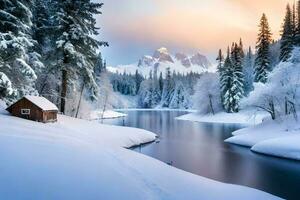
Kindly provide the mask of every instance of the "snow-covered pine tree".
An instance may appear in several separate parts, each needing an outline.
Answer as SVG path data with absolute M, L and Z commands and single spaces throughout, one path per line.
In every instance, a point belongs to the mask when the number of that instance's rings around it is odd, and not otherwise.
M 224 62 L 224 57 L 222 53 L 222 51 L 223 50 L 219 49 L 218 55 L 216 59 L 218 63 L 218 64 L 217 68 L 219 73 L 223 70 L 222 69 Z
M 220 82 L 221 83 L 225 76 L 224 60 L 224 57 L 222 53 L 222 52 L 221 48 L 218 53 L 218 57 L 216 59 L 218 63 L 217 69 L 219 74 Z M 223 104 L 224 100 L 224 94 L 226 94 L 221 91 L 221 101 Z M 219 87 L 222 88 L 222 85 Z
M 33 5 L 33 1 L 17 0 L 19 1 L 4 0 L 0 0 L 0 65 L 1 81 L 0 87 L 1 89 L 0 98 L 6 101 L 13 101 L 14 98 L 29 94 L 36 93 L 34 86 L 34 81 L 38 78 L 32 66 L 30 65 L 32 61 L 30 54 L 33 53 L 33 47 L 35 42 L 32 38 L 32 34 L 31 30 L 32 24 L 31 17 L 32 19 L 32 13 L 30 9 Z M 35 56 L 36 62 L 38 62 L 38 57 Z
M 101 52 L 99 52 L 97 58 L 94 69 L 94 72 L 96 77 L 100 77 L 101 73 L 104 72 L 105 72 L 104 63 Z
M 96 22 L 95 15 L 101 14 L 100 10 L 103 4 L 101 3 L 94 3 L 89 0 L 55 0 L 57 3 L 56 13 L 54 13 L 56 32 L 58 35 L 56 42 L 57 50 L 60 54 L 61 65 L 57 65 L 57 70 L 61 72 L 61 86 L 60 90 L 61 92 L 60 111 L 65 113 L 66 99 L 68 94 L 72 99 L 73 93 L 67 88 L 72 84 L 75 88 L 78 81 L 75 79 L 81 79 L 85 85 L 90 91 L 90 98 L 96 98 L 96 93 L 97 85 L 94 78 L 93 71 L 97 56 L 96 50 L 101 46 L 108 46 L 108 43 L 96 40 L 93 36 L 98 34 L 98 29 L 96 26 Z
M 253 89 L 253 82 L 254 76 L 253 78 L 254 71 L 254 67 L 253 69 L 254 63 L 254 58 L 251 47 L 249 47 L 249 49 L 244 59 L 243 66 L 244 80 L 244 90 L 246 97 Z
M 172 99 L 172 97 L 174 90 L 174 81 L 171 74 L 170 68 L 167 68 L 166 71 L 166 77 L 163 86 L 163 90 L 161 100 L 162 107 L 169 107 L 170 103 Z
M 158 79 L 158 65 L 155 65 L 154 70 L 152 84 L 151 83 L 152 91 L 152 107 L 154 107 L 158 105 L 161 100 L 161 95 Z
M 280 61 L 286 62 L 284 61 L 286 61 L 290 58 L 293 47 L 294 39 L 294 24 L 293 15 L 290 7 L 289 4 L 288 4 L 286 8 L 286 14 L 284 20 L 282 32 L 281 42 L 280 51 L 281 49 L 280 56 Z
M 54 21 L 52 15 L 54 12 L 56 1 L 46 0 L 35 0 L 35 3 L 32 9 L 33 15 L 33 39 L 37 41 L 35 48 L 40 56 L 40 60 L 45 67 L 40 67 L 36 65 L 35 70 L 37 74 L 38 78 L 36 82 L 36 89 L 38 90 L 39 94 L 45 97 L 58 104 L 59 88 L 59 79 L 58 81 L 59 74 L 55 71 L 55 67 L 57 63 L 56 52 L 57 54 L 56 47 L 55 38 L 57 37 L 54 26 Z
M 160 94 L 162 94 L 163 88 L 163 76 L 161 71 L 160 73 L 159 78 L 158 82 L 159 80 L 159 84 Z
M 240 38 L 238 47 L 240 52 L 240 57 L 243 59 L 245 56 L 244 49 L 243 45 L 242 38 Z
M 266 15 L 264 14 L 263 13 L 259 26 L 259 31 L 257 43 L 256 48 L 257 53 L 255 61 L 254 81 L 256 82 L 260 82 L 265 83 L 267 80 L 268 73 L 271 71 L 269 50 L 271 41 L 271 33 Z
M 190 104 L 190 97 L 188 93 L 186 88 L 185 88 L 183 83 L 179 81 L 180 82 L 177 82 L 173 93 L 171 101 L 170 100 L 169 108 L 178 109 L 185 109 L 189 108 Z
M 224 63 L 224 67 L 223 65 L 224 71 L 223 78 L 220 79 L 221 89 L 221 94 L 223 94 L 224 95 L 223 100 L 223 105 L 226 112 L 234 112 L 233 107 L 234 93 L 232 89 L 233 89 L 233 80 L 232 76 L 233 72 L 233 67 L 230 56 L 230 51 L 228 46 L 227 55 Z
M 297 44 L 296 43 L 297 26 L 296 12 L 298 11 L 296 11 L 296 7 L 295 3 L 293 3 L 292 18 L 292 29 L 293 33 L 292 35 L 293 41 L 293 45 Z
M 142 82 L 144 79 L 142 75 L 140 74 L 138 70 L 136 70 L 135 74 L 135 78 L 136 90 L 136 94 L 137 94 L 140 88 L 140 86 Z
M 295 27 L 295 44 L 296 46 L 300 46 L 300 0 L 297 1 L 296 12 L 296 18 L 295 22 L 296 20 Z
M 235 44 L 233 48 L 231 58 L 232 56 L 232 61 L 231 59 L 232 65 L 232 84 L 230 90 L 231 91 L 233 92 L 232 102 L 232 106 L 231 110 L 234 112 L 238 112 L 239 110 L 239 103 L 244 94 L 244 84 L 243 63 L 243 59 L 244 53 L 240 46 L 236 43 Z

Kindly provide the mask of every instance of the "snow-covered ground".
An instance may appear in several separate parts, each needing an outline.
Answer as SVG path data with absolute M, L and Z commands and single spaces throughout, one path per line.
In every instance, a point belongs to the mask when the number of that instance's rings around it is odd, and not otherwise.
M 211 114 L 207 115 L 203 115 L 196 112 L 185 115 L 176 118 L 179 120 L 183 120 L 199 122 L 218 123 L 229 123 L 244 124 L 253 125 L 261 123 L 263 119 L 267 117 L 269 113 L 259 111 L 249 110 L 248 111 L 244 111 L 237 113 L 227 113 L 223 112 L 217 113 L 214 115 Z
M 274 196 L 251 188 L 221 183 L 182 171 L 152 158 L 124 148 L 154 140 L 156 135 L 141 129 L 110 126 L 88 121 L 76 119 L 59 115 L 57 123 L 49 124 L 34 122 L 10 116 L 6 111 L 0 108 L 0 199 L 132 199 L 198 199 L 241 199 L 278 199 Z
M 276 156 L 287 158 L 300 160 L 300 123 L 291 117 L 283 120 L 278 120 L 274 121 L 270 120 L 264 122 L 256 126 L 246 128 L 233 132 L 234 136 L 224 141 L 231 143 L 251 147 L 251 150 L 257 152 L 266 154 Z
M 117 112 L 112 110 L 108 110 L 104 111 L 104 113 L 100 110 L 95 110 L 97 111 L 92 111 L 90 115 L 90 119 L 92 120 L 101 119 L 110 119 L 124 117 L 128 115 L 120 112 Z
M 146 108 L 148 109 L 142 108 L 125 108 L 123 109 L 113 109 L 116 111 L 175 111 L 190 112 L 196 112 L 196 110 L 190 109 L 178 109 L 162 108 L 152 108 L 150 109 Z

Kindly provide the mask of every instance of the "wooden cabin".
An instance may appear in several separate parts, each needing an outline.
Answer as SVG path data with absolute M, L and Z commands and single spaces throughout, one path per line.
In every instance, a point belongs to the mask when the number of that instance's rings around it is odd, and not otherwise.
M 44 97 L 34 96 L 25 96 L 10 106 L 6 109 L 9 112 L 14 116 L 30 120 L 46 123 L 51 122 L 55 122 L 57 121 L 57 117 L 58 109 L 54 104 L 45 98 Z

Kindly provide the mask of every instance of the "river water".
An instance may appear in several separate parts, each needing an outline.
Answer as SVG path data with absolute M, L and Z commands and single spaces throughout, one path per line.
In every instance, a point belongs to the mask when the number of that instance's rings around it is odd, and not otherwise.
M 176 120 L 175 117 L 188 113 L 180 111 L 126 111 L 128 117 L 109 120 L 104 120 L 104 123 L 145 129 L 155 133 L 160 137 L 159 141 L 132 149 L 160 160 L 173 166 L 198 175 L 223 182 L 247 186 L 268 192 L 286 199 L 300 199 L 300 162 L 261 155 L 252 152 L 247 148 L 235 145 L 225 143 L 224 140 L 231 136 L 232 131 L 242 128 L 242 125 L 204 123 Z

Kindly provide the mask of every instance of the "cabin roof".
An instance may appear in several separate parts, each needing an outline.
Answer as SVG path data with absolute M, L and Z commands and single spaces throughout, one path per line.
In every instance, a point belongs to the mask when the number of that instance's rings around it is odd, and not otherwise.
M 31 102 L 44 111 L 58 111 L 58 109 L 56 105 L 51 102 L 47 99 L 43 97 L 35 96 L 30 96 L 28 95 L 23 98 L 25 98 Z

